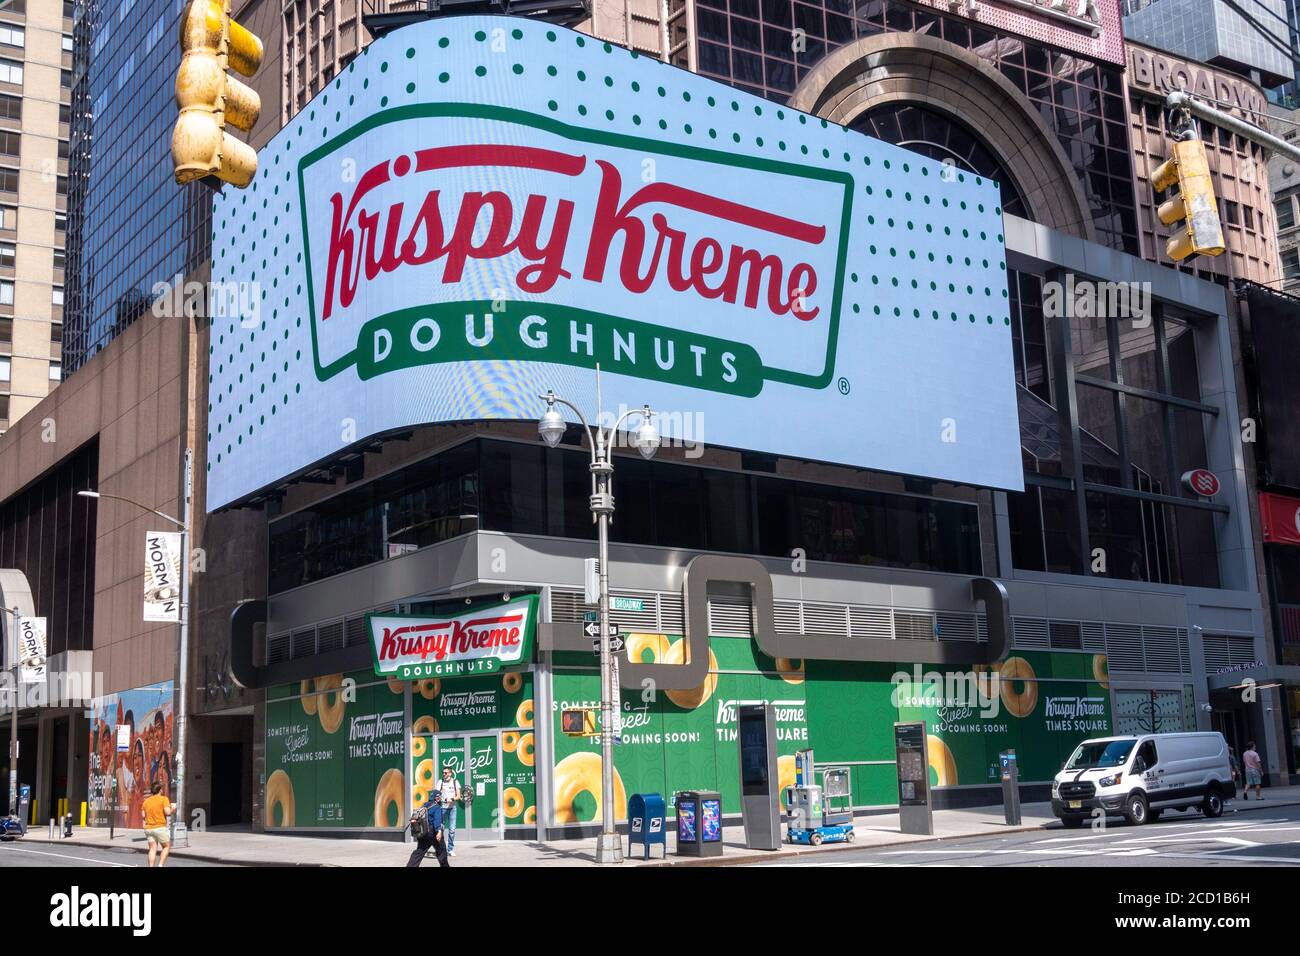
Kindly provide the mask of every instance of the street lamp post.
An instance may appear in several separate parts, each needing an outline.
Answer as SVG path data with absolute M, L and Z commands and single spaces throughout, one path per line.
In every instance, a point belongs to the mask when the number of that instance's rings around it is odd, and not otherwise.
M 588 502 L 598 527 L 599 586 L 599 636 L 601 687 L 601 829 L 596 848 L 596 862 L 600 864 L 622 862 L 622 842 L 615 829 L 613 742 L 614 707 L 618 695 L 610 646 L 610 611 L 608 565 L 608 527 L 615 508 L 612 486 L 612 443 L 619 427 L 631 414 L 641 414 L 642 422 L 634 434 L 633 442 L 644 458 L 650 459 L 657 451 L 660 440 L 650 407 L 625 412 L 607 430 L 590 426 L 578 407 L 549 391 L 543 398 L 547 404 L 547 411 L 539 421 L 538 433 L 548 447 L 555 448 L 564 436 L 568 425 L 555 406 L 560 403 L 574 412 L 587 432 L 591 447 L 592 493 Z
M 10 701 L 11 709 L 11 724 L 9 766 L 9 804 L 11 816 L 18 817 L 18 770 L 17 761 L 18 739 L 19 695 L 21 684 L 19 637 L 21 618 L 20 610 L 15 607 L 11 609 L 1 608 L 6 614 L 12 614 L 12 624 L 10 631 L 9 661 L 13 670 L 13 682 Z
M 188 636 L 190 609 L 190 597 L 193 467 L 192 451 L 187 448 L 185 454 L 183 519 L 178 519 L 127 497 L 93 491 L 78 491 L 79 496 L 97 499 L 107 499 L 125 502 L 159 517 L 178 527 L 181 534 L 180 601 L 179 615 L 178 696 L 176 719 L 176 760 L 175 769 L 176 791 L 176 812 L 173 816 L 171 826 L 174 840 L 178 819 L 183 833 L 188 833 L 184 820 L 186 788 L 185 759 L 187 739 L 188 658 Z

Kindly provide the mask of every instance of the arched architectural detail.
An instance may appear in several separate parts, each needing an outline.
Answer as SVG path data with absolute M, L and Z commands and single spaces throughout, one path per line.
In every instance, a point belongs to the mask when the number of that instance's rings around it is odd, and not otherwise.
M 1030 102 L 997 71 L 969 51 L 940 39 L 913 33 L 890 33 L 864 38 L 840 48 L 821 60 L 796 88 L 789 101 L 792 107 L 847 127 L 871 108 L 894 102 L 917 103 L 957 120 L 981 137 L 1015 181 L 1035 221 L 1068 234 L 1095 241 L 1095 231 L 1078 177 L 1055 135 L 1048 129 Z

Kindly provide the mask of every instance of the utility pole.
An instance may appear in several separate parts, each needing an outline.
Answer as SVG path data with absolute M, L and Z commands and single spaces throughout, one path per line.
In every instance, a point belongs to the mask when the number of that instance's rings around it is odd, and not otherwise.
M 13 682 L 10 697 L 11 717 L 9 765 L 9 799 L 10 815 L 16 817 L 18 812 L 18 738 L 19 692 L 21 684 L 21 674 L 19 662 L 19 634 L 21 618 L 20 610 L 16 607 L 7 610 L 12 616 L 12 625 L 10 631 L 9 660 L 13 673 Z

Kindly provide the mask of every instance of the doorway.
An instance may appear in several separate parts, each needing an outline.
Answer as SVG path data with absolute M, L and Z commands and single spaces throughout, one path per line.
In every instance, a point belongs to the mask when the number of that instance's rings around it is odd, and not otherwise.
M 483 733 L 443 734 L 423 738 L 427 743 L 426 748 L 414 747 L 417 753 L 424 749 L 423 759 L 417 762 L 416 779 L 441 780 L 443 768 L 450 767 L 462 790 L 469 798 L 468 806 L 463 804 L 457 808 L 457 839 L 495 840 L 504 839 L 504 821 L 501 811 L 501 755 L 499 734 L 493 731 Z M 419 766 L 425 758 L 431 762 L 422 773 Z
M 212 749 L 211 785 L 211 825 L 235 824 L 242 822 L 242 802 L 244 786 L 244 744 L 236 742 L 213 742 Z

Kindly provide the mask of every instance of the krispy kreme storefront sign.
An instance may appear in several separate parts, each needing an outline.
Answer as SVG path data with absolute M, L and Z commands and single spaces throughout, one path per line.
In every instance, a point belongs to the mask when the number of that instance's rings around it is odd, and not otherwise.
M 380 37 L 260 152 L 260 172 L 248 190 L 220 194 L 214 204 L 214 281 L 251 291 L 216 301 L 253 304 L 212 317 L 209 507 L 219 508 L 316 466 L 350 445 L 423 422 L 539 418 L 541 394 L 552 388 L 594 414 L 595 368 L 604 373 L 604 390 L 661 409 L 664 437 L 686 438 L 681 422 L 708 419 L 709 442 L 1017 490 L 1022 487 L 1001 212 L 997 186 L 976 176 L 565 29 L 516 18 L 459 17 L 418 23 Z M 831 416 L 854 423 L 851 429 L 810 429 L 802 422 Z
M 406 680 L 449 677 L 496 672 L 506 666 L 525 664 L 531 661 L 533 639 L 536 626 L 537 596 L 528 596 L 511 601 L 473 609 L 453 616 L 437 617 L 367 614 L 367 622 L 374 658 L 374 667 L 376 675 Z

